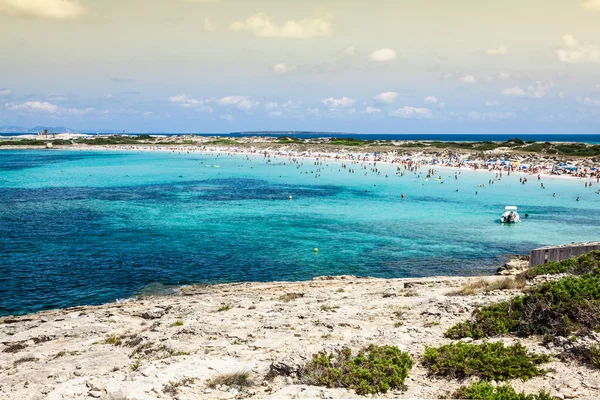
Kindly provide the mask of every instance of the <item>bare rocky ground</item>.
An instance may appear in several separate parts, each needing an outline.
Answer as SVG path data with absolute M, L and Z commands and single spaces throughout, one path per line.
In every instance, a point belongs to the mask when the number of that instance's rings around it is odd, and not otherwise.
M 0 317 L 0 399 L 69 399 L 82 398 L 127 399 L 343 398 L 360 397 L 351 391 L 308 386 L 299 381 L 295 371 L 317 352 L 347 346 L 355 350 L 369 344 L 396 345 L 410 354 L 416 362 L 407 379 L 405 391 L 391 391 L 376 398 L 440 398 L 449 395 L 461 385 L 469 383 L 430 377 L 420 362 L 425 346 L 435 346 L 450 342 L 442 333 L 456 323 L 467 319 L 475 307 L 506 299 L 517 291 L 497 291 L 469 296 L 448 296 L 451 292 L 479 278 L 455 277 L 386 280 L 346 276 L 293 283 L 247 283 L 185 288 L 176 296 L 155 297 L 126 302 L 45 312 L 19 317 Z M 558 398 L 600 398 L 600 372 L 572 363 L 563 363 L 554 357 L 552 362 L 543 366 L 550 373 L 525 382 L 518 380 L 510 382 L 519 391 L 534 392 L 546 389 Z M 249 371 L 254 385 L 240 391 L 224 386 L 209 387 L 209 382 L 220 374 Z M 558 337 L 552 345 L 543 345 L 541 338 L 518 339 L 509 337 L 500 339 L 509 344 L 518 340 L 531 350 L 555 356 L 563 349 L 564 341 Z M 485 277 L 490 281 L 505 278 Z

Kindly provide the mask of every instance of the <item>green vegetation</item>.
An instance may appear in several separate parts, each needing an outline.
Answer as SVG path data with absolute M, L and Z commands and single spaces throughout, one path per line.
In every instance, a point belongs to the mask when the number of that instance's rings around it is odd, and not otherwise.
M 330 312 L 334 312 L 341 307 L 337 306 L 335 306 L 321 305 L 320 308 L 321 311 Z
M 470 386 L 462 386 L 452 397 L 457 399 L 474 400 L 552 400 L 553 398 L 548 392 L 541 392 L 537 394 L 532 394 L 518 393 L 511 385 L 503 385 L 495 387 L 487 382 L 484 381 L 471 384 Z
M 183 326 L 183 324 L 184 324 L 182 320 L 178 320 L 176 321 L 169 326 L 172 327 L 176 327 Z
M 205 143 L 205 144 L 210 145 L 219 145 L 224 146 L 224 145 L 228 146 L 233 145 L 237 145 L 241 144 L 237 141 L 232 139 L 219 138 L 221 139 L 212 140 Z
M 232 306 L 228 304 L 223 304 L 217 311 L 217 312 L 221 312 L 231 310 L 232 308 Z
M 296 137 L 284 136 L 277 138 L 278 142 L 282 144 L 299 143 L 303 143 L 303 140 Z
M 14 365 L 17 366 L 24 363 L 33 362 L 39 361 L 39 359 L 34 357 L 25 357 L 19 359 L 14 362 Z
M 8 344 L 6 348 L 1 352 L 5 353 L 16 353 L 27 348 L 27 345 L 26 345 L 22 343 L 15 343 L 11 344 Z
M 575 275 L 582 275 L 592 272 L 595 268 L 600 267 L 600 251 L 596 250 L 586 254 L 577 258 L 572 258 L 558 262 L 550 262 L 533 267 L 524 273 L 524 276 L 528 279 L 530 279 L 540 275 L 551 274 L 569 273 Z
M 253 382 L 248 371 L 239 371 L 232 373 L 226 374 L 222 374 L 214 378 L 208 382 L 208 387 L 214 388 L 221 385 L 225 385 L 230 387 L 237 388 L 239 391 L 243 388 L 249 387 L 253 385 Z
M 489 292 L 497 290 L 508 290 L 521 289 L 525 287 L 526 281 L 523 277 L 518 277 L 512 278 L 508 277 L 500 280 L 489 281 L 484 279 L 479 279 L 465 285 L 460 289 L 447 294 L 451 296 L 459 296 L 474 295 L 480 292 Z
M 105 344 L 118 345 L 122 344 L 121 339 L 113 335 L 105 339 L 102 343 Z
M 288 293 L 284 294 L 279 297 L 279 300 L 286 302 L 288 302 L 304 297 L 304 293 Z
M 502 342 L 491 343 L 487 342 L 480 345 L 460 343 L 445 345 L 437 348 L 427 347 L 424 354 L 424 363 L 428 369 L 430 374 L 452 378 L 462 379 L 472 376 L 477 376 L 483 379 L 504 380 L 516 378 L 528 379 L 535 376 L 542 375 L 546 372 L 536 366 L 549 361 L 549 357 L 544 355 L 530 354 L 525 347 L 518 343 L 506 348 Z
M 598 267 L 591 273 L 577 277 L 568 277 L 557 281 L 547 282 L 537 287 L 533 288 L 529 294 L 521 296 L 476 310 L 471 320 L 457 324 L 446 332 L 446 337 L 457 339 L 465 337 L 479 338 L 512 333 L 524 336 L 535 334 L 545 334 L 567 336 L 574 332 L 582 333 L 600 327 L 600 269 Z
M 64 140 L 60 139 L 52 140 L 27 139 L 19 139 L 17 140 L 0 140 L 0 146 L 46 146 L 46 143 L 51 143 L 55 146 L 64 145 L 70 145 L 73 143 L 69 140 Z
M 371 145 L 375 143 L 374 141 L 370 140 L 361 140 L 350 138 L 332 138 L 326 143 L 329 144 L 333 145 L 350 146 L 362 146 Z
M 356 356 L 352 358 L 352 351 L 347 347 L 329 355 L 324 352 L 314 354 L 312 360 L 307 363 L 302 374 L 303 381 L 309 384 L 324 386 L 331 388 L 338 387 L 353 389 L 360 395 L 384 393 L 391 389 L 404 387 L 404 382 L 413 364 L 411 357 L 406 353 L 401 351 L 395 346 L 379 346 L 371 345 L 360 350 Z
M 142 142 L 154 142 L 155 138 L 148 135 L 124 136 L 122 135 L 114 135 L 110 136 L 89 138 L 91 139 L 84 138 L 78 139 L 77 138 L 76 142 L 81 144 L 94 145 L 119 145 L 138 144 Z
M 575 346 L 567 350 L 559 355 L 559 358 L 563 360 L 573 359 L 580 363 L 596 369 L 600 369 L 600 347 L 594 345 L 589 346 Z

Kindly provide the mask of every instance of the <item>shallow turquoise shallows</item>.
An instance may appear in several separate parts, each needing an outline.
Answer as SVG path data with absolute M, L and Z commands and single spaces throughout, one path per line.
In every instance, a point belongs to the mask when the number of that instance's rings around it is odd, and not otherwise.
M 495 173 L 462 171 L 456 180 L 452 169 L 439 169 L 442 181 L 410 173 L 402 177 L 395 175 L 395 166 L 378 165 L 381 175 L 357 168 L 353 175 L 332 161 L 321 167 L 306 159 L 300 168 L 282 157 L 267 164 L 262 157 L 166 153 L 50 151 L 0 151 L 0 315 L 19 314 L 52 308 L 101 303 L 145 293 L 157 293 L 180 284 L 310 279 L 315 276 L 347 274 L 382 277 L 409 277 L 439 275 L 472 275 L 493 273 L 505 254 L 526 253 L 537 246 L 600 239 L 600 184 L 585 189 L 583 180 L 543 178 L 544 190 L 535 176 L 523 186 L 516 175 L 489 184 Z M 524 222 L 509 227 L 498 222 L 505 205 L 517 205 Z

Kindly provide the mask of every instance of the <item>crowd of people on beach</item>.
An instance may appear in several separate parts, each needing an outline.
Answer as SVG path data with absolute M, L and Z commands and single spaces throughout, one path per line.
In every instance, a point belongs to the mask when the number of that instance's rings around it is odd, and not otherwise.
M 330 152 L 312 152 L 308 151 L 300 152 L 292 150 L 276 149 L 264 149 L 233 147 L 205 146 L 177 146 L 173 147 L 146 145 L 116 145 L 114 146 L 104 146 L 105 149 L 114 150 L 143 151 L 166 151 L 178 153 L 203 152 L 214 153 L 260 155 L 266 158 L 283 157 L 298 159 L 308 159 L 329 160 L 343 162 L 400 164 L 407 167 L 411 171 L 427 166 L 446 167 L 461 169 L 496 171 L 510 175 L 518 172 L 523 174 L 534 175 L 547 175 L 566 176 L 594 180 L 600 184 L 600 170 L 597 166 L 583 165 L 572 163 L 564 163 L 552 164 L 519 160 L 510 160 L 502 158 L 485 160 L 477 159 L 464 159 L 456 154 L 445 158 L 440 158 L 429 155 L 416 153 L 414 155 L 400 156 L 396 154 L 360 153 L 346 151 Z M 352 174 L 356 171 L 352 169 Z

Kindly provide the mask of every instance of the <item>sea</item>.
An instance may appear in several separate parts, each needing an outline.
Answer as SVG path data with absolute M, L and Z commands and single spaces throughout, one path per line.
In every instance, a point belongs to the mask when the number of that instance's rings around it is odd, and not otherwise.
M 396 176 L 396 166 L 377 164 L 380 174 L 354 166 L 356 173 L 350 173 L 337 162 L 325 161 L 322 166 L 307 158 L 296 165 L 286 158 L 202 153 L 53 150 L 1 150 L 0 161 L 0 315 L 19 315 L 47 309 L 100 304 L 147 294 L 168 293 L 183 285 L 254 281 L 288 281 L 309 280 L 317 276 L 346 274 L 386 278 L 492 274 L 510 254 L 524 254 L 541 246 L 600 239 L 600 183 L 586 188 L 583 180 L 532 176 L 522 185 L 517 175 L 506 176 L 490 184 L 497 176 L 490 172 L 440 168 L 434 177 L 426 179 L 427 170 Z M 513 225 L 502 225 L 498 220 L 506 205 L 517 205 L 524 222 Z
M 201 136 L 219 136 L 223 137 L 260 136 L 274 137 L 289 136 L 305 139 L 326 137 L 347 138 L 351 138 L 363 140 L 411 140 L 434 141 L 467 142 L 496 141 L 501 142 L 511 139 L 518 138 L 524 141 L 551 142 L 574 142 L 594 144 L 600 144 L 600 134 L 578 134 L 574 133 L 568 134 L 455 134 L 375 134 L 353 133 L 313 132 L 301 132 L 295 131 L 283 132 L 252 132 L 230 133 L 195 133 L 192 135 Z M 187 133 L 167 133 L 153 132 L 152 135 L 171 136 L 184 135 Z M 0 136 L 12 136 L 31 135 L 31 133 L 0 133 Z M 127 135 L 145 135 L 148 133 L 127 133 Z

